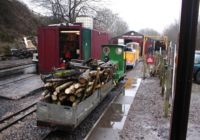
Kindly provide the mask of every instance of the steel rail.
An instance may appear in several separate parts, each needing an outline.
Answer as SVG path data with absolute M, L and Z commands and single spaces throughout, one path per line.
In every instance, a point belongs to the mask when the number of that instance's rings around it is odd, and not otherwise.
M 0 128 L 0 132 L 1 132 L 6 129 L 8 128 L 20 120 L 22 120 L 22 119 L 36 111 L 36 108 L 33 109 L 27 112 L 23 115 L 16 119 L 10 122 L 4 126 Z
M 37 105 L 35 104 L 39 101 L 35 101 L 35 102 L 20 110 L 14 113 L 9 115 L 4 118 L 3 117 L 0 121 L 0 124 L 13 117 L 14 116 L 15 116 L 28 109 L 35 105 Z

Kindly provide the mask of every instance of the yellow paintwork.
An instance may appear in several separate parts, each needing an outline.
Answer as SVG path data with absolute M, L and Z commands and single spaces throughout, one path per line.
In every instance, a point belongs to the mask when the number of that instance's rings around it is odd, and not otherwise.
M 127 65 L 133 65 L 137 63 L 138 60 L 139 62 L 140 52 L 140 48 L 139 44 L 135 42 L 130 42 L 132 43 L 128 43 L 127 46 L 128 48 L 132 48 L 132 51 L 127 51 L 125 52 L 126 62 Z
M 129 64 L 134 64 L 134 63 L 136 60 L 136 52 L 126 51 L 125 54 L 126 58 L 126 62 Z

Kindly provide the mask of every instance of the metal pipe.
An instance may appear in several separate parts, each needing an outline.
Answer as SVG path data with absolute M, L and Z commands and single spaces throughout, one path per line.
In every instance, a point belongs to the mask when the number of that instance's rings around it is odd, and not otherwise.
M 192 76 L 192 72 L 194 60 L 195 44 L 197 28 L 198 16 L 199 4 L 199 0 L 182 0 L 182 4 L 181 21 L 180 27 L 179 44 L 178 57 L 177 74 L 175 90 L 175 95 L 173 105 L 173 111 L 171 121 L 170 140 L 184 140 L 186 139 L 187 131 L 188 117 L 189 113 L 190 101 L 191 94 Z

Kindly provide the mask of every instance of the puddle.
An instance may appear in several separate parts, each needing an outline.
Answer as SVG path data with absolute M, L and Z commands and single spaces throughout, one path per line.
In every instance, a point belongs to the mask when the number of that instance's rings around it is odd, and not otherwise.
M 98 127 L 105 128 L 122 129 L 124 125 L 126 118 L 127 115 L 130 108 L 130 105 L 126 104 L 119 104 L 113 103 L 106 112 L 99 123 L 98 122 Z
M 127 78 L 127 80 L 124 85 L 125 89 L 134 88 L 138 86 L 138 84 L 140 84 L 141 79 L 139 78 L 134 78 L 131 77 Z
M 138 79 L 132 78 L 128 78 L 124 86 L 125 88 L 121 94 L 119 95 L 124 96 L 130 96 L 134 98 L 139 87 L 141 80 L 142 79 L 136 78 Z
M 141 80 L 141 79 L 128 78 L 124 85 L 125 88 L 124 89 L 121 93 L 113 102 L 100 120 L 95 128 L 92 132 L 88 137 L 88 139 L 94 139 L 98 140 L 105 139 L 110 139 L 112 138 L 119 139 L 118 133 L 117 132 L 123 129 L 130 107 L 133 101 L 140 84 Z

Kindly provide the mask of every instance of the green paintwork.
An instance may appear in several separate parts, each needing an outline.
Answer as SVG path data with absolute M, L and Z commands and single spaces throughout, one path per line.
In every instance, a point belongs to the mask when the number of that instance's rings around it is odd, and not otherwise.
M 114 75 L 114 79 L 116 82 L 121 78 L 124 76 L 125 70 L 125 61 L 124 57 L 125 59 L 124 46 L 122 45 L 103 45 L 102 48 L 102 57 L 101 57 L 104 62 L 106 56 L 108 56 L 111 63 L 116 65 L 117 66 L 117 70 Z M 107 48 L 106 47 L 110 49 L 109 53 L 106 54 L 103 50 L 105 49 L 103 48 Z M 119 48 L 123 51 L 119 54 L 117 54 L 116 49 L 117 49 Z
M 91 56 L 91 30 L 89 29 L 82 29 L 82 52 L 83 56 L 82 56 L 84 60 L 86 60 L 90 58 Z

